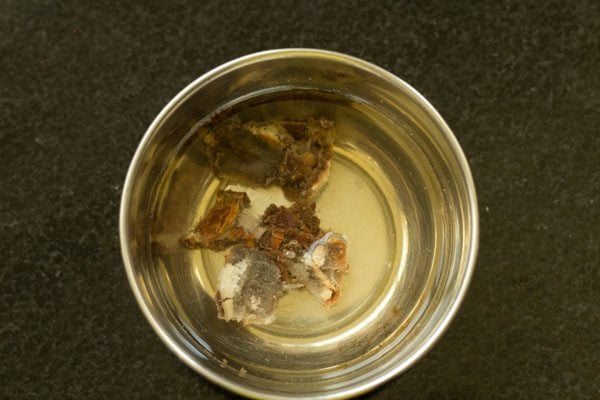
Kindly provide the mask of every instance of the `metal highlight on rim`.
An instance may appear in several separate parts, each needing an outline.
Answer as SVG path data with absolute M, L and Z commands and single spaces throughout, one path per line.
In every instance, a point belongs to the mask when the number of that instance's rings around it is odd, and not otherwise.
M 121 199 L 119 223 L 120 244 L 124 265 L 130 285 L 138 304 L 146 318 L 156 333 L 171 351 L 188 366 L 212 382 L 237 394 L 252 398 L 271 399 L 281 399 L 286 398 L 254 389 L 216 374 L 197 363 L 163 330 L 150 310 L 136 280 L 129 247 L 129 235 L 126 228 L 129 212 L 127 208 L 131 198 L 133 181 L 143 154 L 156 129 L 167 116 L 190 96 L 198 86 L 232 70 L 242 66 L 264 60 L 282 58 L 312 56 L 316 58 L 334 59 L 346 63 L 352 64 L 382 77 L 399 87 L 416 103 L 425 109 L 434 122 L 438 125 L 458 162 L 463 179 L 467 189 L 467 196 L 470 209 L 471 235 L 468 239 L 471 245 L 466 256 L 465 273 L 456 296 L 437 327 L 423 343 L 419 349 L 394 367 L 382 372 L 376 377 L 367 382 L 360 383 L 337 392 L 315 397 L 321 399 L 333 399 L 357 396 L 371 390 L 406 370 L 431 349 L 446 330 L 463 300 L 471 279 L 478 251 L 479 237 L 479 218 L 475 186 L 467 160 L 457 140 L 449 127 L 433 106 L 414 88 L 393 74 L 369 62 L 341 53 L 323 50 L 302 48 L 290 48 L 258 52 L 235 59 L 215 68 L 196 79 L 177 94 L 161 111 L 146 131 L 133 157 L 126 176 Z

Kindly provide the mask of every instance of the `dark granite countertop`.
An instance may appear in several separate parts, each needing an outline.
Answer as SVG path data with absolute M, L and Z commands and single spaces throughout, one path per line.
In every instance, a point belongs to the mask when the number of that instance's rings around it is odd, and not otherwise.
M 258 50 L 285 47 L 315 47 L 345 52 L 376 63 L 410 82 L 434 104 L 455 132 L 471 164 L 478 191 L 481 213 L 481 248 L 471 288 L 453 324 L 434 349 L 406 373 L 364 397 L 371 399 L 461 399 L 600 398 L 600 25 L 600 4 L 596 1 L 503 1 L 481 6 L 465 0 L 443 2 L 327 1 L 151 1 L 142 2 L 1 0 L 0 5 L 0 365 L 0 398 L 163 398 L 226 399 L 232 396 L 191 371 L 165 348 L 139 311 L 123 271 L 118 240 L 118 209 L 122 185 L 130 159 L 146 127 L 171 97 L 200 74 L 230 59 Z

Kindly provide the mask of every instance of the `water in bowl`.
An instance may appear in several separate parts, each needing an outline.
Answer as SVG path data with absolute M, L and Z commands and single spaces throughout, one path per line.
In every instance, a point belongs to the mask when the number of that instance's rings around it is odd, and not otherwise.
M 200 118 L 198 124 L 208 130 L 232 117 L 248 120 L 327 118 L 335 122 L 337 133 L 329 181 L 316 199 L 317 213 L 323 229 L 345 234 L 349 239 L 349 269 L 339 303 L 327 308 L 304 289 L 288 293 L 280 300 L 273 325 L 246 326 L 217 319 L 217 310 L 213 300 L 225 253 L 202 249 L 191 250 L 180 246 L 179 239 L 206 213 L 219 189 L 228 188 L 247 192 L 255 209 L 260 210 L 272 203 L 289 205 L 279 188 L 247 188 L 215 177 L 201 148 L 196 126 L 181 144 L 157 183 L 152 212 L 152 256 L 156 270 L 155 276 L 173 308 L 172 312 L 196 344 L 195 351 L 220 360 L 224 368 L 242 369 L 249 379 L 259 380 L 272 376 L 264 371 L 276 369 L 294 385 L 293 373 L 310 369 L 312 375 L 334 377 L 338 366 L 357 362 L 390 340 L 396 340 L 408 328 L 426 299 L 426 286 L 433 284 L 432 264 L 436 258 L 436 228 L 436 194 L 443 192 L 424 151 L 413 134 L 410 124 L 392 120 L 372 106 L 329 92 L 293 90 L 262 94 L 225 106 L 208 120 Z

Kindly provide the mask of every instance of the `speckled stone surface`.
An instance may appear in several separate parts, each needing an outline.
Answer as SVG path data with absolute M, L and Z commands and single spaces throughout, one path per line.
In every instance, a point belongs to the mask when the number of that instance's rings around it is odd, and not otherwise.
M 481 210 L 481 248 L 471 288 L 453 324 L 435 348 L 411 369 L 365 397 L 369 399 L 600 399 L 600 85 L 600 4 L 596 1 L 501 1 L 484 5 L 462 0 L 442 2 L 326 1 L 148 1 L 144 2 L 0 0 L 0 399 L 125 398 L 230 399 L 231 395 L 192 372 L 164 347 L 141 314 L 130 291 L 121 263 L 118 239 L 118 202 L 128 164 L 146 127 L 167 101 L 194 78 L 223 62 L 257 50 L 295 46 L 324 48 L 349 53 L 385 67 L 415 86 L 434 104 L 455 132 L 471 164 L 478 191 Z

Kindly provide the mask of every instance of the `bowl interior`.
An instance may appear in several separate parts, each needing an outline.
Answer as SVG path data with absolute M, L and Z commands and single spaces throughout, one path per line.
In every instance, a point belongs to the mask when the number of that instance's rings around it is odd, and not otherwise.
M 464 156 L 447 126 L 431 106 L 408 85 L 383 70 L 362 61 L 335 53 L 307 50 L 290 50 L 255 54 L 222 66 L 191 84 L 165 108 L 150 127 L 134 158 L 126 183 L 121 213 L 122 247 L 130 281 L 142 309 L 163 340 L 187 364 L 215 382 L 244 395 L 265 398 L 288 397 L 333 397 L 353 395 L 368 389 L 410 366 L 439 336 L 456 309 L 465 290 L 473 265 L 477 243 L 477 211 L 473 184 Z M 212 177 L 206 158 L 196 143 L 198 127 L 209 124 L 212 118 L 238 106 L 265 117 L 306 118 L 318 114 L 335 120 L 338 132 L 331 176 L 318 201 L 317 213 L 325 226 L 350 236 L 350 269 L 341 302 L 327 311 L 304 292 L 283 298 L 274 325 L 245 327 L 217 319 L 213 297 L 223 253 L 184 249 L 178 241 L 208 208 L 217 190 L 231 184 Z M 250 192 L 253 197 L 284 201 L 278 189 L 258 189 Z

